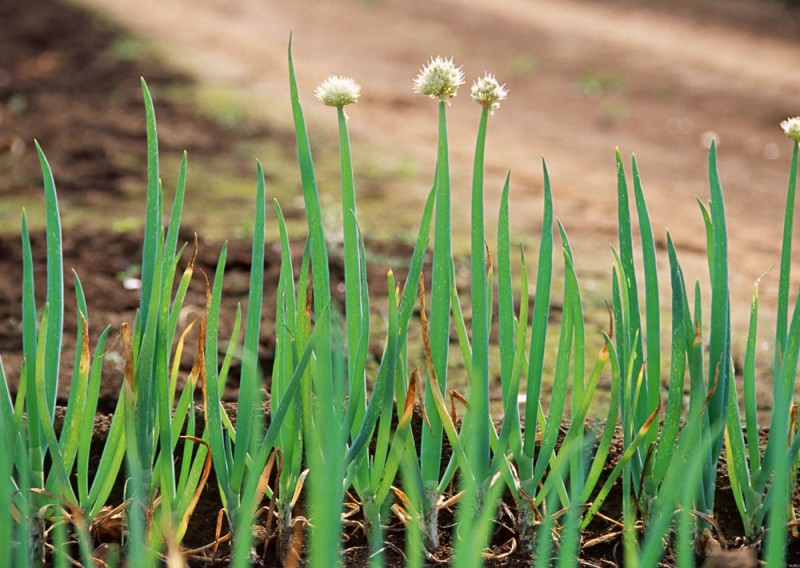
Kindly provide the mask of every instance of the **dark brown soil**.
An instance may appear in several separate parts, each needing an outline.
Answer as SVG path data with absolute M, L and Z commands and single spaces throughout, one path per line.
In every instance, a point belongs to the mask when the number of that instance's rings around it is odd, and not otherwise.
M 178 87 L 188 79 L 153 62 L 125 61 L 114 55 L 113 47 L 121 32 L 95 17 L 68 5 L 47 0 L 33 0 L 27 3 L 1 0 L 0 9 L 0 197 L 41 199 L 41 174 L 33 143 L 35 137 L 44 148 L 55 174 L 62 209 L 75 205 L 91 207 L 98 214 L 114 206 L 128 186 L 142 183 L 146 153 L 145 135 L 139 77 L 146 76 L 151 88 Z M 68 391 L 76 322 L 72 270 L 80 276 L 88 299 L 92 339 L 96 338 L 105 325 L 113 325 L 112 337 L 122 322 L 132 323 L 138 294 L 122 286 L 124 275 L 135 276 L 140 259 L 140 235 L 78 230 L 68 230 L 64 236 L 64 263 L 67 292 L 62 380 L 59 395 L 64 401 Z M 227 130 L 188 107 L 165 101 L 159 108 L 161 149 L 178 153 L 185 148 L 200 157 L 208 155 L 231 139 L 265 135 L 266 127 L 249 125 L 237 131 Z M 21 275 L 20 242 L 15 235 L 0 238 L 0 353 L 12 385 L 16 380 L 21 359 L 20 319 Z M 42 282 L 45 255 L 43 232 L 32 233 L 37 282 Z M 110 368 L 103 386 L 101 406 L 117 397 L 119 375 Z M 221 244 L 204 242 L 200 248 L 201 268 L 209 271 Z M 232 245 L 230 264 L 234 273 L 249 261 L 243 244 Z M 233 306 L 242 296 L 235 273 L 225 294 Z M 189 307 L 199 305 L 196 299 L 202 290 L 193 289 Z M 38 286 L 37 301 L 41 302 L 45 286 Z M 192 232 L 187 231 L 183 239 L 192 241 Z M 268 261 L 274 275 L 274 255 Z M 102 222 L 90 222 L 89 227 L 102 226 Z
M 756 568 L 759 543 L 744 542 L 742 524 L 732 496 L 723 455 L 719 466 L 713 532 L 708 536 L 715 547 L 713 554 L 707 555 L 700 549 L 697 556 L 698 564 L 708 568 L 721 567 Z M 622 501 L 621 486 L 617 484 L 605 501 L 600 513 L 583 533 L 580 559 L 583 566 L 623 566 L 621 537 Z M 191 556 L 191 566 L 226 566 L 230 546 L 225 539 L 213 556 L 208 545 L 214 542 L 217 534 L 217 519 L 221 517 L 222 505 L 212 472 L 190 523 L 190 528 L 182 544 L 186 550 L 205 548 Z M 497 568 L 519 568 L 531 566 L 532 556 L 516 546 L 516 524 L 517 504 L 507 494 L 496 518 L 490 549 L 496 557 L 486 559 L 486 566 Z M 283 557 L 277 553 L 278 530 L 274 521 L 268 534 L 265 529 L 266 514 L 262 513 L 254 530 L 260 561 L 257 565 L 271 568 L 283 566 Z M 370 556 L 365 536 L 356 524 L 364 520 L 356 514 L 343 532 L 345 566 L 365 566 Z M 404 526 L 393 516 L 385 527 L 387 567 L 404 567 Z M 434 558 L 446 562 L 453 552 L 450 531 L 455 519 L 455 509 L 440 511 L 441 545 L 427 562 L 428 566 L 441 565 Z M 91 463 L 98 463 L 111 420 L 109 415 L 97 414 Z M 614 440 L 598 488 L 602 485 L 625 449 L 618 435 Z M 800 566 L 800 540 L 791 537 L 787 566 Z M 411 426 L 418 442 L 424 424 L 418 411 Z M 122 501 L 122 478 L 108 501 L 115 505 Z M 203 429 L 204 419 L 201 407 L 196 407 L 197 429 Z M 236 405 L 226 403 L 225 408 L 232 421 L 236 420 Z M 672 550 L 667 548 L 664 560 L 666 566 L 672 566 Z M 444 444 L 443 467 L 451 455 L 449 446 Z M 302 497 L 295 509 L 295 515 L 302 515 L 304 505 Z M 800 491 L 795 490 L 794 509 L 800 508 Z M 227 534 L 227 523 L 223 520 L 219 537 Z M 761 432 L 762 441 L 766 442 L 767 432 Z
M 111 206 L 128 184 L 141 184 L 146 153 L 143 105 L 139 77 L 145 77 L 151 89 L 168 90 L 187 84 L 188 78 L 153 61 L 123 60 L 114 52 L 122 33 L 99 18 L 71 6 L 50 0 L 34 0 L 24 3 L 2 0 L 0 4 L 0 178 L 0 195 L 37 195 L 41 182 L 41 175 L 33 146 L 34 138 L 41 144 L 56 175 L 58 192 L 70 200 L 83 200 L 99 208 Z M 227 129 L 185 105 L 165 100 L 158 103 L 160 146 L 165 152 L 178 153 L 186 150 L 200 159 L 213 155 L 232 141 L 268 135 L 266 125 L 249 123 L 237 129 Z
M 100 19 L 54 0 L 0 0 L 0 198 L 38 195 L 41 181 L 32 141 L 35 136 L 45 148 L 56 175 L 61 196 L 95 206 L 100 215 L 130 183 L 142 183 L 145 148 L 144 125 L 138 78 L 144 75 L 151 86 L 165 87 L 183 85 L 189 79 L 154 62 L 122 61 L 111 49 L 120 32 Z M 133 323 L 139 293 L 124 286 L 124 278 L 134 274 L 141 255 L 141 234 L 71 228 L 64 234 L 64 263 L 67 289 L 63 362 L 59 401 L 66 402 L 75 344 L 76 315 L 71 270 L 80 275 L 88 302 L 92 345 L 105 325 L 111 325 L 113 338 L 123 322 Z M 158 105 L 161 149 L 177 153 L 187 147 L 195 156 L 214 155 L 231 141 L 272 134 L 267 126 L 253 123 L 230 130 L 188 108 L 169 101 Z M 21 362 L 21 258 L 19 237 L 3 235 L 0 239 L 0 354 L 13 391 Z M 236 303 L 246 303 L 250 252 L 250 242 L 234 241 L 229 244 L 220 336 L 229 337 Z M 213 542 L 220 502 L 211 478 L 184 543 L 189 549 Z M 273 357 L 272 298 L 279 266 L 277 251 L 268 248 L 265 263 L 265 307 L 259 355 L 263 368 L 269 371 Z M 94 448 L 101 449 L 120 386 L 123 368 L 107 355 Z M 717 509 L 720 527 L 730 543 L 742 532 L 723 469 L 720 475 Z M 584 566 L 611 566 L 620 562 L 617 539 L 583 550 L 582 558 Z M 357 529 L 347 533 L 345 557 L 349 566 L 363 566 L 367 557 L 364 538 Z M 195 277 L 185 303 L 186 322 L 202 313 L 205 297 L 203 278 Z M 197 266 L 212 278 L 221 243 L 201 238 Z M 42 283 L 45 260 L 44 234 L 34 231 L 32 238 L 37 283 Z M 384 258 L 409 258 L 409 251 L 400 244 L 367 243 Z M 530 559 L 519 551 L 501 559 L 489 560 L 489 566 L 530 566 Z M 499 523 L 492 543 L 499 555 L 514 531 Z M 612 523 L 597 521 L 584 536 L 584 542 L 616 529 Z M 621 507 L 617 491 L 605 502 L 604 515 L 619 520 Z M 385 266 L 370 266 L 370 279 L 375 282 L 373 290 L 383 290 Z M 399 522 L 388 528 L 389 540 L 399 551 L 403 545 Z M 342 266 L 334 253 L 332 260 L 333 290 L 341 282 Z M 225 398 L 235 399 L 237 374 L 234 368 Z M 388 552 L 390 566 L 403 566 L 403 558 L 391 547 Z M 790 562 L 800 562 L 797 541 L 793 539 Z M 445 560 L 450 552 L 446 543 L 436 556 Z M 272 553 L 266 565 L 279 566 L 278 558 Z M 112 505 L 121 502 L 119 490 L 111 496 Z M 186 230 L 181 239 L 190 243 L 193 231 Z M 44 286 L 37 288 L 37 301 L 42 302 Z M 622 452 L 617 444 L 612 451 L 612 459 Z M 122 352 L 118 342 L 109 348 Z

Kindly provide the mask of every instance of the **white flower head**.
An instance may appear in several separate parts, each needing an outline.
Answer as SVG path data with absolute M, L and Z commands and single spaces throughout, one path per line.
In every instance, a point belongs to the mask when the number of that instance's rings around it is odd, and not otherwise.
M 800 144 L 800 116 L 797 117 L 789 118 L 781 122 L 781 126 L 786 136 L 795 142 Z
M 415 92 L 445 101 L 456 96 L 458 87 L 464 83 L 464 75 L 461 67 L 456 67 L 452 58 L 448 59 L 437 56 L 429 61 L 421 70 L 414 82 L 413 88 Z
M 315 91 L 315 96 L 324 104 L 328 106 L 339 107 L 343 107 L 350 104 L 356 103 L 360 95 L 360 87 L 352 78 L 341 76 L 330 76 L 321 83 Z
M 471 88 L 471 96 L 474 101 L 480 104 L 491 112 L 499 108 L 501 101 L 507 98 L 508 92 L 504 84 L 501 86 L 492 73 L 486 73 L 483 77 L 476 79 Z

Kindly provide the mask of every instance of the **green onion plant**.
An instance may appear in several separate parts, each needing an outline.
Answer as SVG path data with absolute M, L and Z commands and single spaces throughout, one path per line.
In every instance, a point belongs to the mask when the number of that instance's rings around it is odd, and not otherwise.
M 107 326 L 90 345 L 88 298 L 74 273 L 77 329 L 64 329 L 65 294 L 60 220 L 54 175 L 39 144 L 35 144 L 44 180 L 47 268 L 44 282 L 36 282 L 28 218 L 22 211 L 21 330 L 24 360 L 15 382 L 0 365 L 0 436 L 9 458 L 0 462 L 0 537 L 0 566 L 182 565 L 191 554 L 181 546 L 202 492 L 216 490 L 222 502 L 219 533 L 208 546 L 235 568 L 276 560 L 290 564 L 302 556 L 314 568 L 343 565 L 345 527 L 358 526 L 365 539 L 370 567 L 385 566 L 401 529 L 406 564 L 418 568 L 435 559 L 470 568 L 500 554 L 494 544 L 499 517 L 511 514 L 513 548 L 530 566 L 578 567 L 584 530 L 601 517 L 612 490 L 622 491 L 620 543 L 626 566 L 658 567 L 669 544 L 679 566 L 695 566 L 698 538 L 713 538 L 717 472 L 723 449 L 733 494 L 749 545 L 760 546 L 766 567 L 784 567 L 797 518 L 791 503 L 800 459 L 800 432 L 794 395 L 800 347 L 800 301 L 790 290 L 800 117 L 781 123 L 793 146 L 782 241 L 774 348 L 766 378 L 756 360 L 760 280 L 754 286 L 743 360 L 741 394 L 734 379 L 726 214 L 714 143 L 708 155 L 710 201 L 698 200 L 705 228 L 711 296 L 704 301 L 699 282 L 688 288 L 671 233 L 666 233 L 666 271 L 659 274 L 657 246 L 637 161 L 632 159 L 632 197 L 621 153 L 616 150 L 618 246 L 612 248 L 610 322 L 597 355 L 586 352 L 591 340 L 575 258 L 564 224 L 556 220 L 548 168 L 543 160 L 543 205 L 530 310 L 528 256 L 512 252 L 509 213 L 511 174 L 502 188 L 494 253 L 486 235 L 484 172 L 489 118 L 508 94 L 491 73 L 474 81 L 469 94 L 482 106 L 472 167 L 469 293 L 457 290 L 453 246 L 447 109 L 465 77 L 451 59 L 431 58 L 414 82 L 414 90 L 438 101 L 436 169 L 407 266 L 386 272 L 386 305 L 378 307 L 367 280 L 367 246 L 356 207 L 356 182 L 345 107 L 358 101 L 361 88 L 349 77 L 331 76 L 318 87 L 315 97 L 338 112 L 344 305 L 333 300 L 322 205 L 290 44 L 288 56 L 291 104 L 308 235 L 298 266 L 281 206 L 273 203 L 281 257 L 278 282 L 264 281 L 268 189 L 261 164 L 257 162 L 250 278 L 246 309 L 222 314 L 227 245 L 221 247 L 213 277 L 202 280 L 207 299 L 204 315 L 183 326 L 178 318 L 194 274 L 198 245 L 178 244 L 187 180 L 187 158 L 184 154 L 166 222 L 154 106 L 149 90 L 142 80 L 147 132 L 147 175 L 140 300 L 135 320 L 116 331 Z M 125 364 L 119 400 L 96 468 L 90 470 L 93 430 L 106 354 L 121 347 Z M 275 356 L 271 370 L 260 367 L 264 288 L 275 286 Z M 58 409 L 63 333 L 74 333 L 77 345 L 66 408 Z M 755 397 L 757 381 L 773 380 L 772 415 L 769 424 L 759 424 Z M 122 518 L 121 536 L 99 561 L 98 528 L 113 518 Z M 221 401 L 235 359 L 241 361 L 236 417 Z M 602 378 L 611 386 L 602 424 L 587 423 Z M 503 419 L 495 423 L 489 409 L 493 369 L 498 367 Z M 447 391 L 451 364 L 463 364 L 468 392 Z M 551 322 L 553 276 L 562 278 L 561 320 Z M 383 344 L 374 374 L 368 364 L 370 341 L 380 334 Z M 194 361 L 179 390 L 182 354 L 194 349 Z M 452 559 L 441 559 L 441 535 L 451 529 Z M 456 510 L 452 529 L 441 526 L 443 509 Z M 220 337 L 220 319 L 233 319 L 231 336 Z M 376 308 L 386 313 L 380 330 L 369 324 Z M 261 551 L 253 537 L 259 523 L 267 538 Z M 668 281 L 671 301 L 662 304 L 660 288 Z M 36 306 L 36 289 L 45 285 L 44 304 Z M 410 364 L 417 352 L 425 359 L 422 370 Z M 621 446 L 618 458 L 610 459 L 615 438 Z M 760 442 L 761 426 L 769 426 L 766 443 Z M 456 343 L 462 361 L 450 361 Z M 432 267 L 424 272 L 431 243 Z

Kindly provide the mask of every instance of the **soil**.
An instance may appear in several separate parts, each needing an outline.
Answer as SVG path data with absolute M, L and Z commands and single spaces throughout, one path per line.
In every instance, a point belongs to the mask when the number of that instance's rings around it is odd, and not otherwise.
M 614 149 L 618 145 L 630 175 L 630 154 L 636 152 L 658 244 L 665 247 L 665 229 L 671 230 L 687 280 L 708 281 L 703 225 L 694 196 L 708 199 L 707 148 L 712 136 L 718 140 L 720 170 L 729 222 L 733 321 L 746 330 L 753 282 L 778 261 L 790 145 L 778 127 L 779 121 L 799 113 L 800 12 L 772 1 L 612 0 L 499 0 L 439 0 L 428 2 L 341 0 L 321 4 L 315 1 L 241 0 L 234 9 L 224 0 L 162 2 L 158 0 L 80 0 L 127 28 L 158 43 L 169 60 L 210 84 L 228 86 L 248 95 L 248 107 L 275 122 L 289 121 L 286 45 L 290 30 L 299 87 L 312 138 L 335 128 L 333 113 L 312 99 L 313 88 L 330 74 L 349 74 L 363 86 L 359 104 L 347 108 L 357 174 L 371 168 L 399 174 L 382 180 L 376 195 L 382 205 L 359 217 L 368 236 L 403 222 L 406 230 L 415 221 L 433 176 L 436 138 L 434 102 L 412 92 L 411 83 L 421 65 L 432 55 L 454 56 L 469 81 L 485 71 L 493 72 L 510 88 L 510 96 L 490 121 L 487 152 L 486 216 L 492 224 L 506 172 L 511 171 L 512 235 L 535 250 L 540 227 L 542 178 L 538 155 L 546 157 L 553 185 L 555 211 L 569 234 L 582 284 L 596 295 L 599 310 L 610 293 L 609 272 L 614 259 L 606 244 L 617 242 Z M 448 110 L 453 183 L 453 231 L 463 252 L 468 245 L 469 194 L 477 112 L 464 87 Z M 776 295 L 776 271 L 764 278 L 759 295 L 765 323 Z
M 555 184 L 557 208 L 572 232 L 583 284 L 602 291 L 609 261 L 593 253 L 598 242 L 614 242 L 613 144 L 641 152 L 656 229 L 671 225 L 689 274 L 702 271 L 704 250 L 700 222 L 691 195 L 705 195 L 701 146 L 712 131 L 718 134 L 733 250 L 732 286 L 742 306 L 749 305 L 750 282 L 777 260 L 788 146 L 775 125 L 798 110 L 799 12 L 771 3 L 729 3 L 680 1 L 635 3 L 625 0 L 527 3 L 511 0 L 489 4 L 465 0 L 407 4 L 397 0 L 374 3 L 346 0 L 334 8 L 304 0 L 290 3 L 246 1 L 224 13 L 225 22 L 238 32 L 223 43 L 217 39 L 222 0 L 165 3 L 159 13 L 150 1 L 131 9 L 132 0 L 82 0 L 105 15 L 101 17 L 53 0 L 0 0 L 0 196 L 6 205 L 39 199 L 41 178 L 31 140 L 39 139 L 55 172 L 63 211 L 95 211 L 84 223 L 72 221 L 63 235 L 68 300 L 72 298 L 72 269 L 81 279 L 88 300 L 92 344 L 104 325 L 111 325 L 113 338 L 122 322 L 132 323 L 139 296 L 125 281 L 136 276 L 141 233 L 112 230 L 109 222 L 121 198 L 143 183 L 145 140 L 138 77 L 145 76 L 152 90 L 180 89 L 199 77 L 235 84 L 244 91 L 260 91 L 279 108 L 286 107 L 284 50 L 287 29 L 294 28 L 302 87 L 310 94 L 312 80 L 343 71 L 364 78 L 365 102 L 350 113 L 355 147 L 397 148 L 398 158 L 429 166 L 435 136 L 421 99 L 410 94 L 408 84 L 420 63 L 434 52 L 457 53 L 470 74 L 501 65 L 513 95 L 493 119 L 493 136 L 500 146 L 489 155 L 489 201 L 494 202 L 506 167 L 513 166 L 518 190 L 513 222 L 519 233 L 535 235 L 541 194 L 539 177 L 530 166 L 531 153 L 545 147 Z M 288 144 L 285 126 L 249 119 L 230 127 L 168 97 L 158 104 L 161 152 L 175 155 L 186 148 L 201 161 L 243 141 L 272 138 Z M 0 354 L 13 391 L 21 362 L 19 236 L 0 234 Z M 125 20 L 128 29 L 162 42 L 187 56 L 179 69 L 152 58 L 127 58 L 119 52 L 122 33 L 113 20 Z M 246 302 L 250 244 L 234 239 L 229 245 L 222 313 L 233 314 L 237 302 Z M 472 120 L 455 104 L 452 123 L 454 187 L 468 188 Z M 117 397 L 122 374 L 119 342 L 110 346 L 98 417 L 98 443 Z M 198 547 L 213 541 L 218 502 L 211 479 L 185 544 Z M 265 312 L 259 356 L 265 369 L 271 368 L 271 297 L 280 259 L 270 247 L 265 262 Z M 184 231 L 182 241 L 192 242 L 193 230 L 201 231 L 198 266 L 212 278 L 221 242 L 203 236 L 201 226 Z M 718 506 L 721 530 L 731 543 L 740 532 L 722 471 Z M 74 353 L 75 308 L 67 301 L 62 376 L 70 375 Z M 618 561 L 614 540 L 583 552 L 586 566 L 609 566 Z M 408 258 L 407 245 L 368 238 L 368 248 L 382 258 Z M 186 301 L 186 322 L 202 312 L 205 292 L 201 279 L 195 279 Z M 45 255 L 43 231 L 31 233 L 37 282 L 42 282 Z M 366 552 L 357 531 L 346 545 L 349 566 L 364 565 Z M 405 197 L 417 209 L 427 187 L 416 170 Z M 531 561 L 517 552 L 491 566 L 527 566 Z M 232 155 L 232 167 L 251 168 L 253 156 Z M 370 264 L 370 280 L 385 281 L 385 265 Z M 465 223 L 467 199 L 454 199 L 456 218 Z M 333 290 L 341 281 L 341 262 L 332 254 Z M 605 514 L 618 518 L 619 498 L 607 501 Z M 586 539 L 615 530 L 611 524 L 593 527 Z M 376 194 L 391 203 L 394 180 Z M 309 110 L 310 125 L 321 125 L 320 110 Z M 499 527 L 494 544 L 500 547 L 510 534 Z M 235 368 L 225 398 L 236 397 Z M 63 380 L 58 400 L 65 403 L 70 384 Z M 226 338 L 233 324 L 226 318 L 219 333 Z M 800 563 L 796 540 L 792 540 L 792 562 Z M 581 170 L 573 170 L 576 154 L 583 157 Z M 349 36 L 347 46 L 336 40 L 336 33 Z M 391 562 L 402 566 L 402 559 L 390 550 Z
M 743 537 L 743 527 L 733 497 L 723 454 L 718 470 L 715 512 L 711 529 L 697 545 L 696 564 L 705 568 L 757 568 L 761 542 L 746 542 Z M 230 549 L 226 537 L 228 525 L 221 515 L 222 505 L 212 471 L 197 506 L 182 544 L 187 553 L 190 566 L 226 566 Z M 618 482 L 606 499 L 598 515 L 582 533 L 580 566 L 623 566 L 621 530 L 622 506 L 622 491 Z M 506 494 L 499 509 L 485 564 L 489 568 L 528 568 L 534 559 L 518 545 L 516 517 L 518 509 L 512 497 Z M 253 565 L 274 568 L 291 564 L 278 548 L 281 537 L 275 521 L 267 524 L 267 512 L 262 511 L 258 517 L 254 538 L 257 559 Z M 357 513 L 349 518 L 343 534 L 343 558 L 345 567 L 367 566 L 369 557 L 368 544 L 359 524 L 364 519 Z M 393 568 L 404 567 L 404 528 L 399 519 L 391 516 L 385 528 L 386 544 L 386 567 Z M 455 508 L 440 511 L 440 547 L 428 557 L 427 566 L 444 565 L 453 553 L 450 530 L 455 520 Z M 98 464 L 111 422 L 111 416 L 100 413 L 96 416 L 90 464 Z M 620 435 L 613 439 L 606 465 L 597 484 L 601 487 L 625 449 Z M 786 567 L 800 567 L 800 538 L 790 536 Z M 95 533 L 99 547 L 115 546 L 120 534 L 112 530 L 106 535 L 101 524 Z M 418 445 L 424 423 L 419 410 L 415 409 L 412 429 Z M 124 480 L 120 479 L 111 494 L 108 502 L 115 506 L 122 501 Z M 662 566 L 674 566 L 674 550 L 667 546 Z M 198 406 L 195 411 L 198 430 L 203 428 L 204 418 L 202 408 Z M 236 404 L 226 403 L 225 409 L 232 421 L 236 421 Z M 444 468 L 452 454 L 449 445 L 444 442 L 442 464 Z M 303 516 L 304 502 L 302 495 L 295 508 L 295 515 L 299 518 Z M 796 511 L 800 505 L 800 491 L 796 487 L 793 502 Z M 295 546 L 302 557 L 303 539 L 299 538 Z M 762 442 L 766 443 L 768 432 L 761 431 Z M 221 536 L 219 547 L 210 546 Z M 57 430 L 61 415 L 59 411 L 56 421 Z M 565 423 L 562 434 L 568 429 Z

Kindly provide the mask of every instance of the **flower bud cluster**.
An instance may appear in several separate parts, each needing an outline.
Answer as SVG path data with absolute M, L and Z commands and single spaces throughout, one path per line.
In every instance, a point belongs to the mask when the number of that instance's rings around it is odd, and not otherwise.
M 471 98 L 486 108 L 491 112 L 499 108 L 501 101 L 507 98 L 507 90 L 504 85 L 500 85 L 496 78 L 491 73 L 486 73 L 483 77 L 476 80 L 473 84 L 471 90 Z
M 341 107 L 351 104 L 356 103 L 360 95 L 360 87 L 352 78 L 340 76 L 330 76 L 318 86 L 315 92 L 315 96 L 324 104 L 328 106 Z
M 444 102 L 456 96 L 458 89 L 465 81 L 462 68 L 455 65 L 452 59 L 438 56 L 431 59 L 420 71 L 413 83 L 413 91 Z M 315 96 L 326 106 L 342 107 L 357 102 L 360 95 L 360 87 L 352 78 L 340 76 L 331 76 L 321 83 L 315 91 Z M 499 108 L 501 102 L 507 98 L 508 92 L 504 85 L 500 84 L 492 74 L 488 73 L 475 81 L 471 88 L 471 98 L 491 112 Z
M 800 116 L 797 117 L 789 118 L 781 122 L 781 126 L 786 136 L 795 142 L 800 144 Z
M 436 56 L 429 61 L 421 70 L 413 84 L 413 88 L 415 92 L 445 101 L 456 96 L 459 86 L 464 83 L 464 75 L 461 67 L 456 67 L 452 58 L 448 59 Z

